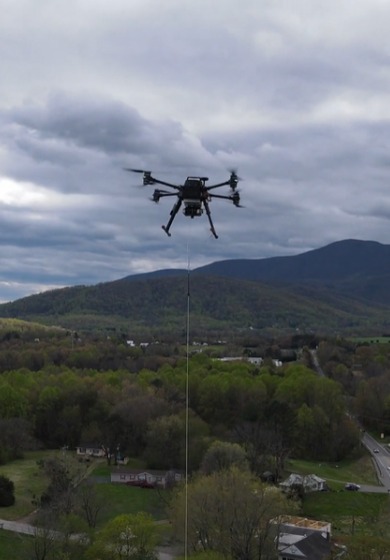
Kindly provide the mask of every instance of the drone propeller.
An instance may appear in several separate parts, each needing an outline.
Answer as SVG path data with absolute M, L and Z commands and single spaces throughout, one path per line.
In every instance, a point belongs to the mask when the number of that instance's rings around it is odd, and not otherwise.
M 242 180 L 237 174 L 237 170 L 235 169 L 230 169 L 230 177 L 229 182 L 230 188 L 234 191 L 236 190 L 239 181 Z
M 150 171 L 146 171 L 141 169 L 125 168 L 122 168 L 125 170 L 131 172 L 142 174 L 146 174 L 151 173 Z
M 169 196 L 176 195 L 176 193 L 172 193 L 168 191 L 159 189 L 156 189 L 153 194 L 152 197 L 149 197 L 149 200 L 158 203 L 162 195 L 163 196 Z
M 240 181 L 243 179 L 237 175 L 237 169 L 235 168 L 229 168 L 228 170 L 231 175 L 232 176 L 238 180 Z
M 232 196 L 232 200 L 234 205 L 237 207 L 241 208 L 243 207 L 240 203 L 240 196 L 239 191 L 235 191 Z

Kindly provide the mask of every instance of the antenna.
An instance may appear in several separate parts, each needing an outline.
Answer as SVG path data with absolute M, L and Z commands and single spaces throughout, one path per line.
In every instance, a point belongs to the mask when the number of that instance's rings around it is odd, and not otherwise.
M 188 550 L 188 467 L 189 445 L 189 344 L 190 340 L 189 336 L 190 330 L 190 269 L 189 246 L 187 242 L 187 314 L 186 337 L 186 403 L 185 426 L 185 516 L 184 539 L 184 559 L 187 560 Z

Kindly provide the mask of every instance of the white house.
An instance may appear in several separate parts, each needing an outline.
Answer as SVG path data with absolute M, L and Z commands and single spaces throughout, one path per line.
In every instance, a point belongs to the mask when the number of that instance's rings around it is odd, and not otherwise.
M 166 487 L 177 483 L 181 481 L 183 477 L 182 473 L 178 471 L 172 470 L 165 471 L 155 470 L 127 469 L 116 469 L 111 472 L 111 482 L 143 487 L 155 487 L 166 488 Z
M 301 475 L 292 473 L 287 479 L 279 484 L 279 485 L 282 490 L 287 491 L 294 487 L 302 486 L 305 492 L 323 491 L 327 489 L 327 485 L 326 480 L 323 479 L 314 474 L 305 475 Z
M 76 448 L 76 452 L 78 456 L 87 457 L 92 457 L 96 458 L 105 457 L 106 455 L 104 447 L 100 445 L 94 444 L 84 444 L 82 445 L 81 445 Z

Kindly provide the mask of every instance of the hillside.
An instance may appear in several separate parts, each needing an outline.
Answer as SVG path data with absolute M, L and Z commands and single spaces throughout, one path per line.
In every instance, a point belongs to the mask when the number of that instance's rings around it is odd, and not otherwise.
M 220 276 L 287 286 L 301 284 L 322 286 L 333 289 L 342 294 L 354 296 L 358 299 L 390 305 L 390 292 L 388 288 L 390 277 L 390 246 L 371 241 L 349 240 L 343 240 L 299 255 L 258 259 L 234 259 L 215 262 L 193 270 L 192 274 Z M 130 281 L 182 274 L 186 274 L 186 270 L 161 270 L 145 274 L 141 274 L 127 277 Z
M 191 323 L 194 331 L 209 331 L 222 332 L 232 329 L 258 329 L 264 332 L 299 329 L 306 331 L 372 333 L 390 331 L 390 299 L 387 289 L 390 272 L 390 247 L 372 242 L 344 241 L 296 256 L 266 259 L 220 261 L 190 272 L 190 295 Z M 185 329 L 187 308 L 187 272 L 182 270 L 166 270 L 126 278 L 93 286 L 79 286 L 46 292 L 9 303 L 0 305 L 0 317 L 10 317 L 80 329 L 114 328 L 119 327 L 128 331 L 181 331 Z

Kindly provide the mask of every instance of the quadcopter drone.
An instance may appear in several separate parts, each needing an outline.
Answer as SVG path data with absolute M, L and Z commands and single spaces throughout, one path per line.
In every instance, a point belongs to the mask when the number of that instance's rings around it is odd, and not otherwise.
M 154 190 L 151 201 L 158 203 L 161 198 L 165 197 L 176 196 L 177 200 L 174 205 L 170 213 L 170 217 L 167 225 L 161 227 L 171 237 L 170 228 L 182 204 L 184 204 L 183 212 L 185 216 L 193 218 L 202 216 L 204 206 L 208 218 L 211 231 L 215 238 L 218 238 L 211 217 L 209 203 L 213 198 L 231 200 L 236 207 L 240 207 L 240 196 L 237 188 L 239 179 L 235 171 L 231 171 L 229 179 L 223 182 L 208 186 L 205 185 L 209 179 L 206 177 L 188 177 L 183 185 L 176 185 L 153 177 L 151 171 L 146 171 L 138 169 L 125 168 L 126 171 L 143 174 L 143 185 L 153 185 L 157 184 L 174 189 L 172 192 L 158 188 Z M 219 195 L 209 192 L 212 190 L 224 186 L 230 186 L 231 193 L 227 195 Z

